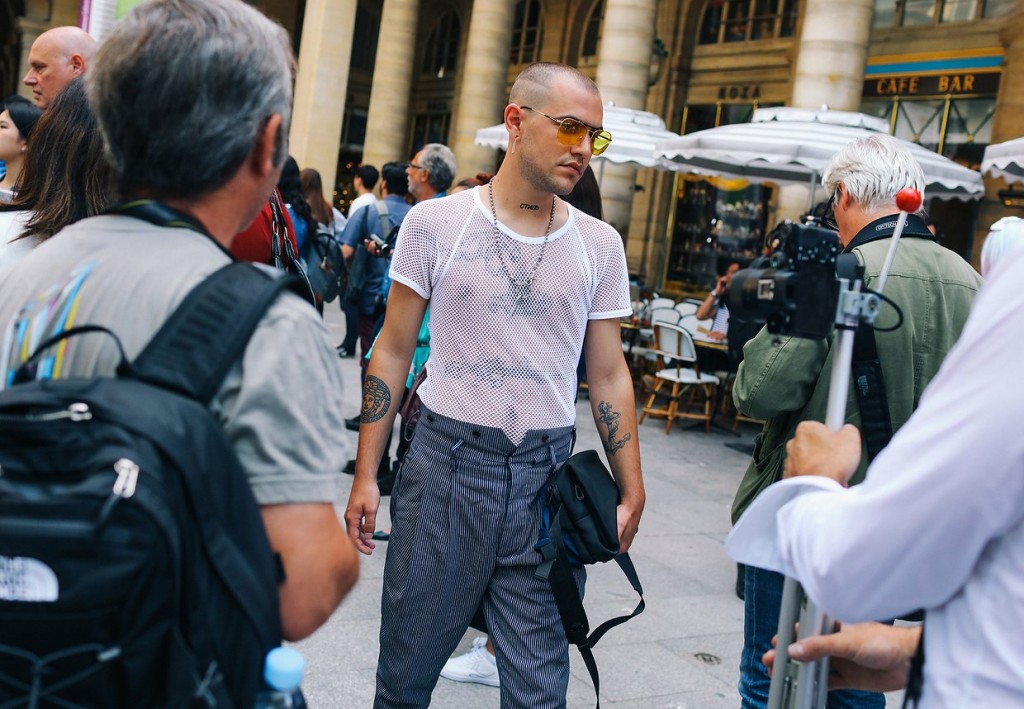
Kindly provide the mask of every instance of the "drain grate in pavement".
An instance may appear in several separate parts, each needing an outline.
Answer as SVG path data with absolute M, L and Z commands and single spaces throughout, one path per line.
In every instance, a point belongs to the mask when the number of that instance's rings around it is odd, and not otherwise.
M 710 653 L 699 652 L 694 655 L 694 657 L 703 663 L 709 665 L 717 665 L 721 664 L 721 659 L 715 655 Z

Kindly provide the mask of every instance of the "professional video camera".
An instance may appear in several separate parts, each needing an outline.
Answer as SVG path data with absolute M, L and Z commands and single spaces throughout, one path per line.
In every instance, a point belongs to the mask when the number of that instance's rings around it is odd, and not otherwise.
M 838 234 L 831 230 L 794 223 L 787 220 L 779 224 L 768 236 L 769 243 L 774 247 L 769 269 L 745 269 L 734 274 L 728 288 L 726 300 L 730 313 L 747 320 L 765 322 L 768 332 L 814 338 L 827 337 L 835 323 L 838 294 L 836 275 L 836 261 L 839 250 Z

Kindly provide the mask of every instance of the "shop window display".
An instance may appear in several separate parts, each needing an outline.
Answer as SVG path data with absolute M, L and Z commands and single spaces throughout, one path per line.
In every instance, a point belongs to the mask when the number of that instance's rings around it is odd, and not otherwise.
M 743 266 L 761 253 L 773 190 L 766 185 L 754 185 L 742 180 L 729 180 L 689 176 L 681 180 L 677 196 L 671 243 L 665 278 L 665 290 L 682 294 L 705 293 L 714 285 L 720 270 L 728 262 L 737 261 Z

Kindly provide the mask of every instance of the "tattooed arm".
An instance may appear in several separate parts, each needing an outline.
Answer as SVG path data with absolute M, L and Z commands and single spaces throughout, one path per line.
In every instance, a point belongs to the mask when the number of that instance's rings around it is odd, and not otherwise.
M 618 509 L 618 518 L 620 545 L 622 551 L 627 551 L 637 530 L 645 502 L 645 495 L 641 472 L 634 393 L 630 374 L 622 353 L 618 319 L 591 320 L 587 328 L 584 350 L 586 358 L 589 393 L 595 421 L 613 474 L 618 484 L 622 499 Z
M 407 286 L 395 281 L 391 288 L 384 325 L 374 347 L 364 383 L 359 437 L 355 470 L 355 477 L 345 515 L 346 527 L 360 552 L 370 554 L 375 546 L 371 539 L 375 526 L 380 497 L 376 481 L 376 473 L 403 395 L 418 332 L 428 303 Z

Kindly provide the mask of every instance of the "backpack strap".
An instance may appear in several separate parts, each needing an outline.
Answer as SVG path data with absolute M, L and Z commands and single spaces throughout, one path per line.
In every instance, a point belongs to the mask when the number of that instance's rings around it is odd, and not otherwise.
M 253 332 L 271 304 L 283 290 L 289 289 L 301 295 L 303 291 L 299 279 L 276 270 L 262 269 L 246 262 L 233 262 L 216 271 L 194 288 L 150 341 L 132 364 L 136 378 L 208 404 L 221 385 L 228 371 L 241 356 Z
M 861 426 L 869 461 L 873 460 L 892 438 L 893 431 L 882 368 L 876 344 L 876 334 L 872 326 L 861 322 L 855 333 L 851 369 L 853 386 L 861 414 Z M 843 253 L 837 259 L 837 277 L 863 281 L 864 268 L 858 264 L 855 254 Z
M 853 384 L 861 413 L 861 425 L 869 461 L 873 460 L 890 441 L 893 435 L 891 417 L 888 405 L 882 368 L 876 345 L 875 332 L 871 326 L 861 323 L 855 333 L 852 363 Z
M 604 622 L 593 631 L 589 631 L 589 620 L 569 563 L 565 559 L 565 550 L 557 551 L 558 543 L 552 541 L 538 548 L 544 559 L 534 576 L 549 582 L 568 642 L 578 648 L 594 684 L 597 709 L 600 709 L 600 680 L 598 668 L 592 650 L 607 631 L 642 613 L 645 608 L 642 587 L 628 553 L 616 555 L 615 560 L 641 599 L 632 613 L 616 617 Z M 556 514 L 551 531 L 551 539 L 561 539 L 561 531 Z
M 918 708 L 922 692 L 924 680 L 923 675 L 923 670 L 925 659 L 924 640 L 925 626 L 922 622 L 922 630 L 918 646 L 910 664 L 902 709 Z
M 386 203 L 382 200 L 378 200 L 376 203 L 376 207 L 380 223 L 382 233 L 380 234 L 381 238 L 386 240 L 391 233 L 392 229 L 390 217 Z

